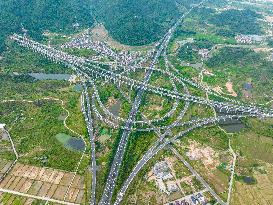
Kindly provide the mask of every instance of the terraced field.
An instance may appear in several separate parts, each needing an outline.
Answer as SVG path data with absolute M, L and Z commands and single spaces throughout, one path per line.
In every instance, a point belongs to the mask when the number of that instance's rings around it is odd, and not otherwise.
M 80 204 L 80 203 L 84 203 L 85 200 L 84 193 L 85 195 L 84 177 L 77 175 L 74 177 L 74 173 L 66 172 L 50 168 L 42 168 L 33 166 L 25 165 L 17 163 L 8 175 L 4 179 L 0 184 L 0 189 L 18 192 L 23 194 L 27 194 L 32 196 L 45 197 L 58 200 L 63 201 Z M 74 179 L 71 184 L 71 179 L 75 178 Z M 10 163 L 8 161 L 7 165 Z

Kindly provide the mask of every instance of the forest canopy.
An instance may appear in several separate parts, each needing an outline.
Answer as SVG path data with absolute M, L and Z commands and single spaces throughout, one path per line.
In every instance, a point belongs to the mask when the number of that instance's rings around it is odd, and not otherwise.
M 239 10 L 231 9 L 222 12 L 213 16 L 209 21 L 219 27 L 228 29 L 233 35 L 238 34 L 261 34 L 261 28 L 258 22 L 256 21 L 262 16 L 254 11 L 248 9 L 244 10 Z
M 38 40 L 42 38 L 41 34 L 45 31 L 59 32 L 66 33 L 75 32 L 74 24 L 78 23 L 80 28 L 84 28 L 91 27 L 95 21 L 99 23 L 103 23 L 110 34 L 114 39 L 124 44 L 131 45 L 143 45 L 155 42 L 161 38 L 167 30 L 183 12 L 190 8 L 192 5 L 200 2 L 200 0 L 180 0 L 176 1 L 170 0 L 97 0 L 23 0 L 19 1 L 13 0 L 2 0 L 0 3 L 0 53 L 4 48 L 4 42 L 7 36 L 15 32 L 21 32 L 23 27 L 28 30 L 30 36 Z M 199 8 L 193 14 L 200 16 L 221 29 L 222 35 L 227 36 L 233 36 L 238 33 L 247 34 L 259 34 L 261 30 L 257 20 L 261 15 L 251 10 L 237 10 L 233 9 L 224 11 L 220 13 L 215 13 L 215 10 L 208 8 Z
M 113 1 L 103 0 L 99 0 L 94 3 L 94 12 L 97 20 L 104 23 L 106 28 L 114 38 L 122 43 L 132 45 L 139 45 L 148 44 L 153 42 L 159 39 L 166 31 L 174 21 L 180 14 L 175 1 L 171 0 L 137 0 L 139 1 L 131 0 L 121 0 Z
M 55 32 L 61 30 L 64 32 L 68 32 L 73 30 L 73 25 L 77 22 L 80 26 L 84 27 L 91 26 L 93 23 L 92 13 L 88 2 L 84 0 L 19 0 L 21 1 L 13 0 L 5 0 L 0 2 L 0 53 L 4 48 L 4 40 L 12 33 L 21 31 L 23 27 L 29 31 L 30 35 L 36 39 L 40 39 L 43 31 L 47 30 Z

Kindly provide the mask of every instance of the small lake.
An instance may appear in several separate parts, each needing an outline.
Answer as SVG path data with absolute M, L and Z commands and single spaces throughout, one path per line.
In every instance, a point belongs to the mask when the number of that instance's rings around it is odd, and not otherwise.
M 66 148 L 70 150 L 76 151 L 80 151 L 80 152 L 84 151 L 85 147 L 85 145 L 84 141 L 80 138 L 73 137 L 69 135 L 62 133 L 60 133 L 55 136 L 58 141 Z
M 245 125 L 239 120 L 226 120 L 226 122 L 222 123 L 220 123 L 220 126 L 229 133 L 235 133 L 239 132 L 245 128 Z
M 248 176 L 244 176 L 243 179 L 244 183 L 249 184 L 253 184 L 257 181 L 252 177 Z
M 220 125 L 226 132 L 231 133 L 237 133 L 241 131 L 245 128 L 245 124 L 239 119 L 228 119 L 224 121 L 220 121 Z M 218 116 L 221 116 L 226 114 L 225 111 L 221 112 L 220 112 L 216 110 Z M 229 113 L 232 114 L 236 114 L 234 113 Z
M 63 80 L 68 81 L 70 79 L 71 75 L 69 74 L 54 74 L 38 73 L 29 73 L 27 74 L 34 78 L 38 80 Z
M 81 92 L 83 90 L 83 86 L 79 83 L 78 83 L 74 86 L 74 90 L 77 92 Z
M 121 106 L 121 101 L 117 100 L 117 102 L 113 104 L 109 107 L 109 110 L 113 115 L 118 116 L 119 116 L 119 114 Z
M 69 150 L 70 149 L 77 151 L 84 151 L 85 145 L 85 144 L 82 139 L 76 138 L 71 138 L 67 141 L 66 146 Z

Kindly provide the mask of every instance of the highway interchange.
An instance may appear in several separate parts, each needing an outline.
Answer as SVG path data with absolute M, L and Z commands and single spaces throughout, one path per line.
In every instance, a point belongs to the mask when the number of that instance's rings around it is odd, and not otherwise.
M 81 100 L 82 111 L 84 115 L 86 124 L 87 124 L 87 129 L 89 137 L 89 141 L 91 146 L 91 161 L 92 179 L 92 187 L 90 203 L 93 204 L 95 204 L 96 188 L 95 190 L 96 184 L 96 166 L 95 147 L 95 138 L 93 128 L 93 123 L 91 109 L 90 105 L 90 101 L 86 84 L 83 81 L 83 85 L 84 89 L 83 94 Z
M 81 100 L 83 113 L 86 121 L 91 149 L 92 186 L 90 204 L 96 204 L 96 154 L 95 139 L 93 121 L 93 116 L 114 128 L 120 128 L 123 130 L 110 170 L 99 205 L 108 205 L 112 204 L 117 205 L 121 203 L 128 188 L 138 173 L 146 164 L 151 159 L 159 152 L 187 134 L 195 129 L 224 121 L 230 119 L 237 119 L 248 117 L 269 118 L 273 117 L 273 111 L 265 108 L 259 107 L 253 104 L 247 105 L 241 103 L 235 100 L 223 97 L 206 87 L 180 75 L 178 70 L 168 61 L 168 57 L 166 51 L 170 41 L 174 33 L 185 17 L 189 15 L 193 9 L 201 5 L 204 1 L 194 6 L 181 16 L 158 43 L 154 51 L 150 52 L 148 58 L 135 61 L 138 57 L 137 55 L 129 58 L 115 54 L 113 50 L 108 49 L 106 45 L 95 44 L 83 46 L 91 42 L 78 40 L 73 43 L 80 44 L 80 47 L 96 49 L 95 46 L 99 46 L 99 52 L 114 59 L 114 63 L 107 63 L 81 57 L 77 57 L 56 49 L 52 47 L 41 44 L 30 39 L 25 36 L 15 34 L 10 38 L 22 46 L 41 54 L 57 63 L 61 63 L 71 68 L 81 77 L 84 89 Z M 154 131 L 158 135 L 158 139 L 154 143 L 138 162 L 118 192 L 115 201 L 113 195 L 120 169 L 132 130 L 145 131 Z M 120 88 L 121 85 L 127 85 L 129 89 L 137 91 L 134 99 L 127 99 L 131 104 L 131 109 L 126 119 L 113 115 L 102 103 L 96 83 L 97 79 L 113 83 L 121 94 L 125 95 Z M 143 97 L 147 92 L 170 98 L 174 100 L 172 109 L 164 116 L 159 119 L 148 120 L 142 113 L 142 120 L 135 120 L 143 99 Z M 192 103 L 206 106 L 224 113 L 224 115 L 206 118 L 199 118 L 187 121 L 182 120 L 189 107 Z M 149 83 L 151 76 L 155 73 L 160 73 L 160 75 L 168 76 L 173 87 L 171 90 L 155 86 Z M 194 87 L 214 96 L 221 98 L 221 101 L 212 100 L 189 94 L 188 86 Z M 185 102 L 184 107 L 179 113 L 175 121 L 169 125 L 159 126 L 154 126 L 155 122 L 164 122 L 165 119 L 171 117 L 177 109 L 179 102 Z M 128 76 L 128 73 L 145 69 L 145 74 L 143 80 L 137 80 Z M 225 204 L 211 188 L 208 184 L 199 177 L 198 179 L 202 182 L 220 204 Z M 172 128 L 186 126 L 186 129 L 170 137 Z M 166 70 L 162 70 L 157 67 L 158 61 L 161 56 L 164 59 Z M 190 169 L 190 165 L 180 157 L 180 160 Z M 149 67 L 142 66 L 142 61 L 150 63 Z M 91 100 L 89 97 L 89 89 L 93 91 Z M 67 44 L 64 48 L 71 46 L 76 46 L 73 44 Z M 178 85 L 182 86 L 184 90 L 178 90 Z

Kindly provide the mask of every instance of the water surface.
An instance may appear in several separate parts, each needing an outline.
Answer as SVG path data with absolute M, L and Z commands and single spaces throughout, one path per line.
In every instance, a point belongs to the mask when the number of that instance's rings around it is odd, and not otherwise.
M 117 102 L 113 104 L 109 107 L 109 110 L 113 115 L 118 116 L 119 116 L 119 114 L 121 106 L 121 101 L 117 100 Z
M 85 145 L 85 144 L 82 139 L 77 138 L 73 138 L 73 137 L 71 138 L 67 141 L 66 146 L 67 148 L 72 149 L 78 151 L 84 151 Z
M 34 78 L 38 80 L 63 80 L 68 81 L 70 79 L 71 75 L 69 74 L 54 74 L 38 73 L 30 73 L 27 75 L 29 75 Z

